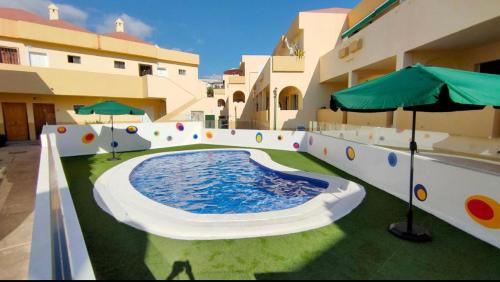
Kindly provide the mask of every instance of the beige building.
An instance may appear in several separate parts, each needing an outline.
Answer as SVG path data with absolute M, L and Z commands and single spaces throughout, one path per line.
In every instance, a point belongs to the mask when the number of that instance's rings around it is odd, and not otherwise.
M 126 33 L 126 24 L 120 19 L 116 20 L 115 32 L 107 34 L 96 34 L 59 19 L 58 7 L 51 5 L 48 12 L 49 19 L 21 10 L 0 7 L 0 133 L 5 134 L 10 141 L 34 139 L 40 133 L 43 123 L 58 124 L 109 122 L 109 116 L 75 116 L 75 108 L 101 101 L 113 100 L 144 109 L 148 114 L 143 117 L 124 116 L 115 118 L 119 122 L 142 122 L 175 119 L 187 109 L 196 110 L 193 106 L 206 99 L 206 88 L 198 78 L 199 55 L 164 49 L 135 37 Z M 202 115 L 206 106 L 199 106 Z M 182 119 L 191 119 L 191 116 L 184 115 Z
M 410 128 L 410 116 L 405 112 L 367 114 L 334 112 L 329 109 L 329 100 L 331 93 L 378 77 L 416 63 L 500 74 L 500 2 L 488 0 L 471 1 L 467 0 L 363 0 L 352 10 L 334 8 L 299 13 L 287 32 L 278 41 L 273 53 L 267 61 L 255 84 L 246 86 L 252 89 L 245 107 L 250 109 L 252 122 L 259 128 L 281 129 L 314 128 L 322 124 L 348 124 L 364 126 L 392 127 L 402 129 Z M 500 137 L 500 111 L 487 108 L 481 111 L 450 113 L 420 113 L 417 126 L 421 130 L 445 132 L 450 134 L 485 138 Z

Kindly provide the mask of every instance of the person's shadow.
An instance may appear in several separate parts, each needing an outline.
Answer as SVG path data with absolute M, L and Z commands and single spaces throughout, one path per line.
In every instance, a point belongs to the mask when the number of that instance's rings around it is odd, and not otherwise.
M 189 260 L 187 261 L 178 261 L 174 262 L 171 273 L 170 274 L 166 279 L 167 280 L 173 280 L 182 273 L 185 272 L 188 276 L 190 281 L 191 280 L 195 280 Z

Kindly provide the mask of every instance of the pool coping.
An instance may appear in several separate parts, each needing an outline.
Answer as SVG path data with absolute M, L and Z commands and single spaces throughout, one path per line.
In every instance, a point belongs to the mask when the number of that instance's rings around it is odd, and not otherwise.
M 97 180 L 94 187 L 94 198 L 99 207 L 118 221 L 143 231 L 163 237 L 184 240 L 207 240 L 236 239 L 283 235 L 311 230 L 328 225 L 348 214 L 362 202 L 366 194 L 364 188 L 357 183 L 338 177 L 305 172 L 284 166 L 273 161 L 269 155 L 263 151 L 254 149 L 228 149 L 212 149 L 181 151 L 151 154 L 133 158 L 110 169 L 101 175 Z M 196 214 L 164 205 L 146 197 L 135 189 L 129 181 L 129 175 L 135 167 L 144 161 L 152 158 L 183 153 L 204 151 L 242 151 L 250 153 L 250 159 L 269 169 L 294 176 L 310 178 L 324 181 L 329 184 L 325 191 L 302 205 L 290 209 L 258 213 L 234 214 Z

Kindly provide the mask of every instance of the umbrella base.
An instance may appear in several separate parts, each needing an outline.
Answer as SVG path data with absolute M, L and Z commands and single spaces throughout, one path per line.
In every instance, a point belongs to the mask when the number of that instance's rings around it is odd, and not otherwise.
M 407 227 L 408 226 L 407 222 L 401 222 L 399 223 L 395 223 L 390 225 L 389 230 L 390 233 L 399 238 L 408 241 L 421 243 L 428 242 L 432 241 L 432 237 L 429 231 L 422 227 L 413 224 L 412 232 L 408 232 Z
M 110 157 L 112 158 L 108 158 L 107 161 L 115 161 L 122 160 L 120 158 L 116 157 Z

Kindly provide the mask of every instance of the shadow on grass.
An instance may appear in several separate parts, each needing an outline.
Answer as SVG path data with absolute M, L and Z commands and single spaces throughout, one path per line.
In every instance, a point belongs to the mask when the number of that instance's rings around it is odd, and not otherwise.
M 101 210 L 94 201 L 92 191 L 94 182 L 102 173 L 120 162 L 107 162 L 105 155 L 64 158 L 63 163 L 95 272 L 98 279 L 215 279 L 241 278 L 250 279 L 361 279 L 500 279 L 500 251 L 481 241 L 420 210 L 415 210 L 418 223 L 431 228 L 435 239 L 432 243 L 420 245 L 401 241 L 386 232 L 388 224 L 404 219 L 406 203 L 308 154 L 264 149 L 277 163 L 305 171 L 334 175 L 358 182 L 365 187 L 367 194 L 363 203 L 350 214 L 331 225 L 311 231 L 283 236 L 237 240 L 203 241 L 182 241 L 162 238 L 139 231 L 118 222 Z M 206 145 L 198 145 L 156 150 L 121 153 L 122 162 L 141 155 L 167 151 L 213 148 L 221 147 Z
M 179 275 L 185 272 L 185 273 L 189 278 L 189 280 L 196 280 L 192 271 L 192 268 L 189 261 L 177 261 L 173 263 L 172 271 L 169 275 L 166 280 L 172 280 L 176 279 Z
M 299 153 L 306 159 L 317 165 L 321 166 L 323 170 L 340 177 L 354 181 L 364 186 L 367 194 L 363 203 L 350 214 L 334 223 L 342 233 L 342 239 L 336 242 L 296 270 L 285 272 L 256 273 L 255 278 L 259 280 L 331 279 L 481 279 L 500 278 L 500 251 L 493 247 L 465 233 L 435 217 L 417 208 L 415 215 L 418 222 L 432 230 L 434 237 L 434 242 L 422 244 L 403 241 L 390 234 L 387 229 L 390 223 L 404 220 L 407 204 L 395 197 L 376 188 L 361 180 L 350 175 L 307 153 Z M 318 171 L 314 167 L 310 168 L 302 167 L 307 171 Z

